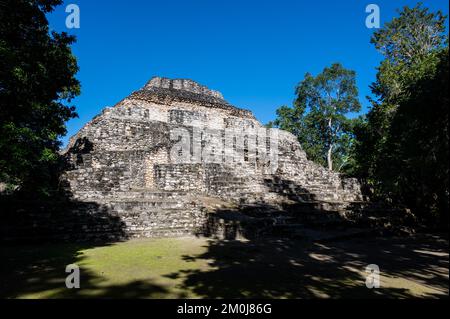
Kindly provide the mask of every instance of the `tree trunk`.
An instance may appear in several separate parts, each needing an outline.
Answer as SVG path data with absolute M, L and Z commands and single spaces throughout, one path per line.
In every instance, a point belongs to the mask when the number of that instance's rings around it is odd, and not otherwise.
M 330 143 L 327 156 L 328 168 L 331 171 L 333 167 L 332 158 L 333 143 Z M 332 120 L 333 119 L 329 118 L 328 123 L 328 125 L 330 133 L 331 139 L 332 137 Z
M 328 168 L 331 172 L 333 168 L 332 155 L 333 145 L 332 143 L 329 147 L 327 156 Z

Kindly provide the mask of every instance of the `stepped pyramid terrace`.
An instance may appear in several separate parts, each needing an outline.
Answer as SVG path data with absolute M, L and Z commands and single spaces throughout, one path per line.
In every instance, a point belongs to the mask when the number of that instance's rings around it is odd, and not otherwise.
M 152 237 L 182 235 L 201 231 L 205 226 L 205 221 L 211 219 L 211 207 L 256 207 L 265 211 L 259 217 L 267 215 L 271 210 L 280 208 L 287 203 L 296 204 L 300 214 L 310 214 L 311 210 L 342 212 L 349 206 L 364 203 L 359 184 L 355 179 L 345 178 L 308 160 L 295 136 L 282 130 L 266 128 L 256 120 L 251 111 L 235 107 L 227 102 L 220 92 L 212 90 L 191 80 L 154 77 L 141 89 L 134 92 L 111 108 L 107 108 L 72 137 L 64 153 L 69 165 L 63 177 L 68 191 L 77 201 L 102 205 L 112 215 L 125 224 L 126 233 L 133 237 Z

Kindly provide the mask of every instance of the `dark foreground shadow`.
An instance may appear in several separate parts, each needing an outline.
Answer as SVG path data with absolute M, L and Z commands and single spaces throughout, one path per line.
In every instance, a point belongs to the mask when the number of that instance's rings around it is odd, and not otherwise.
M 206 253 L 195 256 L 186 255 L 184 259 L 192 261 L 200 259 L 209 260 L 213 269 L 209 271 L 191 270 L 167 275 L 171 278 L 184 277 L 183 288 L 206 298 L 377 298 L 448 297 L 448 239 L 431 236 L 417 236 L 408 238 L 385 238 L 350 240 L 322 244 L 283 239 L 270 239 L 247 241 L 210 241 Z M 365 284 L 365 267 L 370 264 L 377 264 L 381 271 L 381 289 L 368 289 Z M 424 286 L 430 288 L 422 291 Z
M 183 259 L 188 262 L 208 263 L 209 267 L 205 269 L 193 269 L 181 268 L 175 272 L 163 274 L 166 279 L 176 280 L 178 295 L 159 284 L 151 276 L 146 280 L 133 280 L 131 276 L 126 277 L 123 284 L 107 285 L 101 272 L 92 272 L 82 266 L 87 257 L 81 251 L 95 246 L 114 245 L 113 243 L 56 243 L 0 246 L 0 298 L 14 298 L 28 296 L 35 298 L 183 298 L 191 296 L 203 298 L 409 298 L 417 297 L 434 298 L 448 297 L 448 237 L 424 235 L 410 237 L 364 238 L 318 243 L 287 239 L 256 239 L 247 241 L 227 240 L 204 240 L 205 252 L 194 254 L 185 253 Z M 70 264 L 81 265 L 81 289 L 66 289 L 65 284 L 65 267 Z M 365 287 L 365 267 L 370 264 L 378 264 L 381 272 L 381 288 L 372 290 Z M 108 264 L 104 267 L 121 267 L 120 264 Z
M 315 195 L 289 181 L 270 180 L 271 191 L 282 195 L 287 201 L 278 206 L 258 202 L 251 206 L 245 205 L 229 209 L 219 209 L 211 213 L 198 233 L 223 240 L 210 240 L 205 253 L 194 256 L 186 255 L 184 260 L 193 261 L 204 260 L 209 262 L 213 269 L 208 271 L 190 270 L 169 274 L 168 278 L 184 278 L 182 289 L 193 291 L 197 295 L 207 298 L 407 298 L 421 297 L 432 298 L 448 297 L 448 233 L 440 236 L 426 235 L 396 236 L 407 232 L 400 231 L 403 227 L 414 226 L 414 221 L 401 210 L 384 206 L 379 203 L 351 203 L 344 208 L 329 202 L 326 210 L 318 204 Z M 381 272 L 381 289 L 368 289 L 366 285 L 366 267 L 372 264 L 378 265 Z M 279 187 L 285 183 L 289 187 Z M 345 214 L 340 213 L 342 209 L 346 210 Z

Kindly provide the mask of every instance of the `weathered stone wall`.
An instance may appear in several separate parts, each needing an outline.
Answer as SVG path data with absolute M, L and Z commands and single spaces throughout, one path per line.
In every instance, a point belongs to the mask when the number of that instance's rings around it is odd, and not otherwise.
M 88 198 L 81 197 L 77 200 L 54 203 L 30 202 L 21 202 L 19 212 L 14 208 L 18 206 L 8 207 L 2 204 L 2 217 L 4 222 L 0 226 L 0 238 L 4 241 L 32 241 L 65 240 L 76 241 L 97 240 L 101 241 L 145 237 L 163 237 L 188 235 L 203 227 L 208 215 L 199 207 L 189 202 L 180 201 L 181 193 L 160 192 L 151 194 L 139 192 L 130 192 L 125 199 L 122 192 L 112 193 L 108 196 L 95 192 L 95 201 Z
M 172 80 L 161 78 L 154 78 L 142 89 L 134 93 L 113 107 L 106 109 L 72 137 L 64 153 L 70 166 L 63 177 L 76 200 L 94 202 L 103 205 L 124 222 L 126 231 L 135 236 L 155 236 L 186 233 L 196 228 L 202 219 L 201 203 L 195 201 L 195 196 L 211 196 L 239 202 L 270 201 L 280 197 L 295 184 L 306 199 L 343 201 L 361 200 L 361 195 L 358 183 L 354 180 L 343 179 L 339 174 L 332 172 L 308 160 L 295 136 L 287 132 L 276 130 L 269 131 L 260 124 L 249 111 L 236 108 L 225 101 L 221 94 L 189 80 Z M 191 149 L 187 153 L 177 147 L 177 130 L 189 131 Z M 180 153 L 187 162 L 179 162 Z M 231 137 L 228 133 L 232 128 L 234 133 Z M 272 170 L 275 160 L 278 165 Z

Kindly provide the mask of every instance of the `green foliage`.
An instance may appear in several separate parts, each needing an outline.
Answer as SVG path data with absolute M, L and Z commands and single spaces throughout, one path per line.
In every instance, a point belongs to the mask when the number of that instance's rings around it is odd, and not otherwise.
M 52 167 L 56 164 L 60 145 L 58 138 L 66 133 L 65 121 L 76 116 L 74 107 L 67 104 L 80 92 L 80 85 L 75 76 L 78 70 L 76 59 L 72 54 L 70 46 L 75 39 L 65 33 L 50 32 L 45 14 L 52 11 L 55 6 L 61 4 L 62 0 L 7 0 L 1 2 L 0 11 L 0 182 L 16 186 L 25 191 L 45 191 L 52 175 Z
M 392 120 L 390 129 L 384 147 L 385 152 L 383 158 L 390 165 L 381 165 L 377 171 L 379 179 L 383 181 L 380 188 L 384 194 L 388 193 L 399 201 L 406 203 L 425 219 L 439 222 L 442 226 L 448 224 L 448 216 L 449 190 L 448 177 L 449 173 L 448 162 L 449 158 L 448 109 L 449 102 L 448 91 L 449 68 L 448 49 L 438 52 L 439 62 L 437 66 L 409 86 L 404 96 L 399 102 L 399 106 Z
M 383 28 L 373 34 L 371 42 L 385 57 L 389 63 L 395 65 L 403 63 L 410 64 L 417 60 L 426 56 L 444 43 L 448 41 L 448 36 L 445 35 L 445 24 L 446 18 L 441 11 L 433 12 L 429 12 L 427 8 L 422 8 L 422 3 L 418 3 L 414 8 L 404 7 L 402 11 L 399 11 L 399 17 L 394 18 L 393 20 L 385 24 Z
M 296 92 L 297 98 L 293 107 L 282 106 L 277 111 L 277 117 L 275 121 L 269 124 L 290 132 L 297 136 L 302 146 L 310 159 L 322 165 L 328 165 L 328 169 L 345 170 L 351 162 L 349 155 L 353 139 L 352 129 L 354 124 L 346 115 L 351 112 L 358 112 L 360 109 L 354 71 L 345 69 L 341 64 L 336 63 L 324 69 L 316 78 L 307 72 L 303 81 L 299 83 Z
M 431 13 L 419 4 L 412 9 L 405 7 L 398 17 L 374 34 L 372 42 L 386 57 L 379 67 L 376 81 L 372 86 L 372 91 L 379 98 L 372 101 L 372 107 L 365 118 L 355 128 L 356 143 L 354 148 L 355 168 L 358 175 L 366 179 L 376 197 L 406 205 L 425 221 L 440 221 L 448 224 L 448 96 L 448 37 L 444 35 L 446 18 L 440 12 Z

